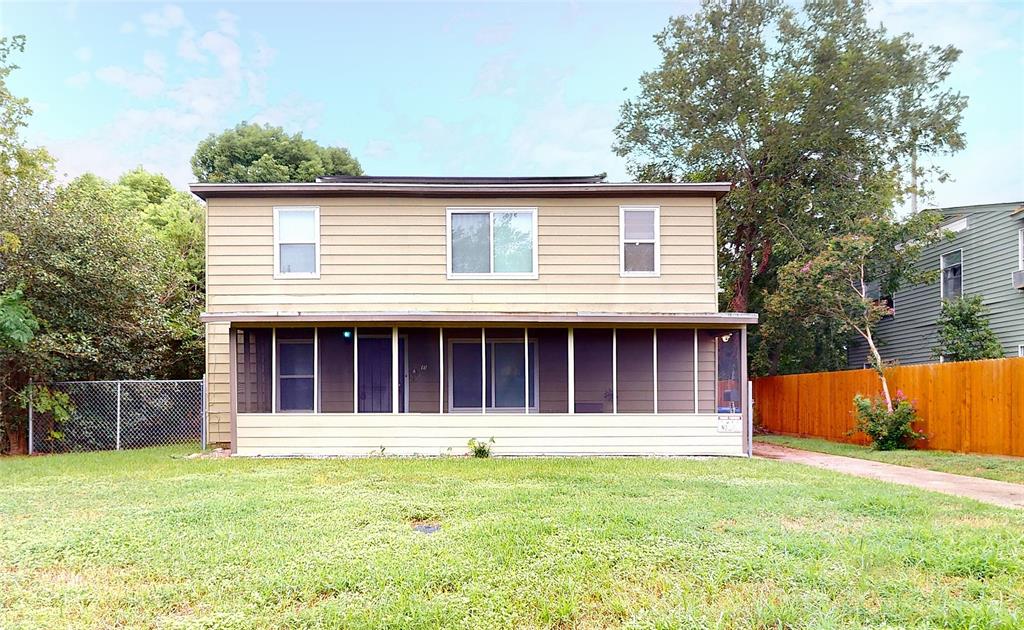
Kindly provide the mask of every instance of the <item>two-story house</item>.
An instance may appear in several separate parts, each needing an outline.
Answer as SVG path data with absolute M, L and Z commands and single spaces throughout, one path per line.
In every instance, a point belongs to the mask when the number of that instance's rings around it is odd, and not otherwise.
M 717 312 L 716 201 L 730 190 L 729 183 L 683 184 L 605 183 L 602 177 L 498 178 L 385 177 L 325 177 L 315 183 L 193 184 L 190 190 L 207 202 L 207 429 L 210 442 L 227 444 L 239 455 L 463 454 L 469 438 L 493 439 L 497 455 L 742 455 L 750 453 L 751 425 L 746 393 L 746 326 L 756 323 L 756 315 Z
M 906 287 L 893 296 L 885 296 L 893 308 L 893 315 L 879 322 L 875 334 L 883 359 L 901 364 L 928 363 L 942 360 L 935 351 L 938 341 L 936 323 L 941 311 L 943 301 L 964 296 L 980 295 L 987 309 L 990 326 L 1002 345 L 1005 356 L 1024 356 L 1024 201 L 939 209 L 944 218 L 942 228 L 952 234 L 952 238 L 930 245 L 922 253 L 917 265 L 920 269 L 936 271 L 939 275 L 937 282 Z M 848 359 L 850 368 L 864 368 L 868 362 L 866 345 L 856 338 L 849 347 Z

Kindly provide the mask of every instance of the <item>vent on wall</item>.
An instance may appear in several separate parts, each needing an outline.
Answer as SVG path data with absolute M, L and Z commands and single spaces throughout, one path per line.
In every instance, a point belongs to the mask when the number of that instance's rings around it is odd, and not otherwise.
M 1024 289 L 1024 270 L 1013 271 L 1012 278 L 1013 285 L 1015 289 Z

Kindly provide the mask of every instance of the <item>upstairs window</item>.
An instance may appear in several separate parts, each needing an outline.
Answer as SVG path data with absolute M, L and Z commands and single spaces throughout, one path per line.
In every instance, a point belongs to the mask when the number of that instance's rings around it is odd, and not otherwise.
M 529 279 L 537 277 L 537 233 L 535 208 L 448 208 L 448 278 L 512 278 Z
M 274 252 L 275 278 L 319 278 L 320 221 L 318 207 L 274 207 Z
M 940 258 L 941 274 L 941 298 L 944 300 L 956 299 L 962 297 L 962 249 L 942 255 Z
M 660 244 L 659 207 L 620 207 L 620 276 L 660 276 Z

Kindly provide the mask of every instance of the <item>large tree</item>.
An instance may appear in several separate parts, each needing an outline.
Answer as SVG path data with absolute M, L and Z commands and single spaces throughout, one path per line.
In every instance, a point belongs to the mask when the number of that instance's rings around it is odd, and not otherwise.
M 799 12 L 776 0 L 705 0 L 695 15 L 674 18 L 655 39 L 664 59 L 658 68 L 641 76 L 641 94 L 623 104 L 617 135 L 617 151 L 628 158 L 629 169 L 639 181 L 730 181 L 735 189 L 719 203 L 720 278 L 723 286 L 722 307 L 728 310 L 763 312 L 766 298 L 777 289 L 779 268 L 820 249 L 829 239 L 849 232 L 864 218 L 884 219 L 903 194 L 925 190 L 929 181 L 943 173 L 921 168 L 920 155 L 956 151 L 964 145 L 959 123 L 967 99 L 942 88 L 942 83 L 960 52 L 953 47 L 924 47 L 905 35 L 893 36 L 882 27 L 868 24 L 865 0 L 809 0 Z M 837 367 L 845 340 L 833 323 L 812 330 L 774 325 L 775 337 L 754 331 L 755 370 L 771 372 L 790 367 Z
M 362 167 L 346 148 L 332 146 L 324 147 L 298 133 L 289 136 L 282 128 L 244 122 L 217 135 L 212 134 L 199 144 L 191 160 L 194 176 L 201 182 L 312 182 L 317 176 L 332 175 L 362 175 Z

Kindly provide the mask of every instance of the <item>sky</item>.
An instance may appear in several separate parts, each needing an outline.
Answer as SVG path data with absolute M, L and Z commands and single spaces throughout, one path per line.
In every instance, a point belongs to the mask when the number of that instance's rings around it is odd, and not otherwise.
M 200 140 L 244 120 L 279 125 L 324 144 L 349 147 L 369 174 L 426 175 L 551 175 L 608 173 L 610 181 L 628 181 L 625 161 L 612 151 L 621 102 L 637 94 L 640 74 L 656 67 L 660 59 L 652 37 L 675 15 L 694 12 L 695 2 L 617 3 L 613 2 L 413 4 L 180 2 L 162 3 L 12 2 L 0 1 L 0 34 L 26 34 L 29 44 L 9 82 L 15 95 L 28 97 L 35 111 L 25 135 L 31 144 L 45 146 L 59 159 L 58 170 L 67 178 L 89 171 L 111 179 L 137 165 L 164 173 L 180 188 L 193 180 L 188 160 Z M 957 155 L 936 160 L 953 178 L 937 186 L 930 205 L 939 207 L 1024 200 L 1024 1 L 875 0 L 871 19 L 928 44 L 954 44 L 964 51 L 947 84 L 970 98 L 963 124 L 968 147 Z

